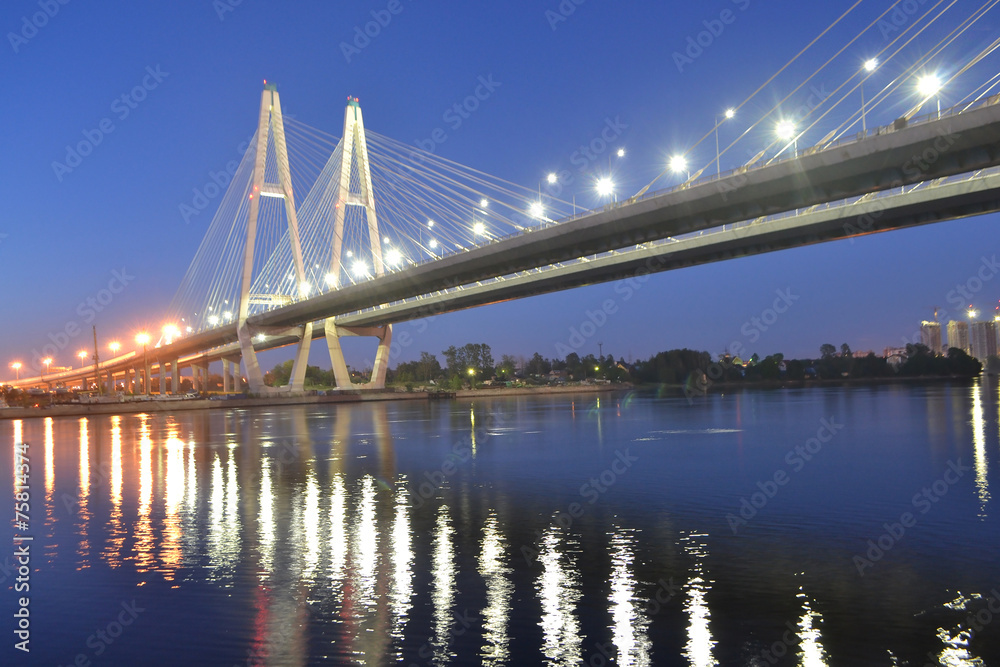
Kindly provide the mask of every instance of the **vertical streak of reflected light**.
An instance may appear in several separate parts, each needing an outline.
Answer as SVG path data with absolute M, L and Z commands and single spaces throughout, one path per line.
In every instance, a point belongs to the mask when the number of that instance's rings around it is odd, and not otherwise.
M 273 485 L 270 462 L 266 457 L 261 457 L 261 478 L 258 523 L 258 539 L 260 546 L 260 568 L 259 575 L 262 581 L 269 579 L 273 572 L 274 568 L 275 540 L 274 501 Z
M 335 473 L 332 480 L 332 486 L 330 512 L 330 541 L 331 563 L 330 577 L 335 590 L 341 595 L 338 603 L 342 600 L 343 588 L 343 579 L 348 549 L 347 516 L 347 495 L 342 474 Z
M 199 508 L 197 504 L 197 471 L 195 455 L 195 443 L 192 439 L 187 445 L 186 492 L 183 511 L 182 534 L 184 558 L 189 561 L 195 559 L 199 553 L 198 548 L 198 530 L 197 519 L 199 512 Z
M 553 666 L 568 667 L 580 664 L 582 657 L 582 636 L 580 624 L 575 614 L 575 608 L 581 596 L 579 576 L 571 557 L 561 555 L 558 549 L 560 538 L 556 528 L 550 527 L 543 536 L 538 560 L 543 566 L 536 585 L 542 607 L 542 617 L 539 624 L 543 631 L 543 652 Z
M 122 497 L 122 466 L 121 417 L 115 415 L 112 419 L 111 437 L 112 441 L 109 487 L 111 509 L 108 520 L 108 541 L 103 553 L 104 559 L 111 568 L 121 567 L 121 551 L 123 547 L 126 534 L 123 524 Z
M 635 578 L 631 569 L 634 558 L 633 549 L 633 536 L 617 527 L 611 536 L 611 560 L 612 564 L 610 601 L 611 607 L 613 641 L 616 647 L 617 665 L 642 667 L 650 664 L 649 652 L 651 644 L 647 634 L 649 622 L 642 610 L 642 604 L 635 594 Z
M 376 589 L 376 571 L 378 555 L 378 532 L 376 522 L 376 485 L 373 477 L 366 475 L 362 480 L 360 497 L 358 501 L 357 518 L 354 534 L 353 552 L 357 560 L 357 567 L 355 571 L 354 591 L 355 599 L 366 611 L 374 608 L 377 604 Z
M 797 596 L 802 600 L 803 614 L 799 622 L 799 653 L 801 657 L 800 664 L 804 667 L 827 667 L 825 651 L 821 642 L 821 633 L 819 627 L 822 621 L 822 616 L 811 609 L 809 599 L 805 594 L 800 592 Z
M 484 625 L 483 632 L 483 647 L 480 652 L 481 664 L 489 666 L 506 664 L 509 658 L 509 639 L 507 631 L 511 609 L 510 602 L 513 586 L 509 579 L 511 568 L 505 564 L 507 545 L 505 537 L 499 532 L 497 519 L 492 509 L 483 527 L 483 537 L 478 569 L 486 584 L 486 605 L 482 612 Z
M 396 489 L 395 504 L 395 514 L 392 531 L 392 554 L 393 576 L 390 595 L 392 618 L 391 636 L 397 640 L 396 644 L 401 647 L 413 593 L 413 572 L 412 565 L 414 557 L 411 545 L 412 537 L 410 525 L 408 495 L 404 484 Z M 396 659 L 402 657 L 400 652 Z
M 975 468 L 976 472 L 975 483 L 980 504 L 978 516 L 985 521 L 987 515 L 986 509 L 990 498 L 988 478 L 988 460 L 986 452 L 986 424 L 982 400 L 982 393 L 980 384 L 972 388 L 973 397 L 972 424 Z
M 684 609 L 689 616 L 688 639 L 683 654 L 690 662 L 693 667 L 707 667 L 719 664 L 713 656 L 713 650 L 716 643 L 712 638 L 710 623 L 710 611 L 706 601 L 707 594 L 711 589 L 711 580 L 706 579 L 702 561 L 708 556 L 705 544 L 694 540 L 708 535 L 693 533 L 681 538 L 685 552 L 695 559 L 691 577 L 684 587 L 687 593 L 687 598 Z
M 320 549 L 319 492 L 319 487 L 314 469 L 310 468 L 307 475 L 303 514 L 303 539 L 305 543 L 303 579 L 311 581 L 319 560 Z
M 224 547 L 223 542 L 225 538 L 223 525 L 225 509 L 224 505 L 225 499 L 225 494 L 222 464 L 220 454 L 216 451 L 212 466 L 211 491 L 210 489 L 208 533 L 207 537 L 210 567 L 216 576 L 225 565 L 224 556 Z
M 438 509 L 433 545 L 432 584 L 433 619 L 434 636 L 431 642 L 433 650 L 433 661 L 435 665 L 447 664 L 454 655 L 449 649 L 450 633 L 452 625 L 452 610 L 455 594 L 455 578 L 457 566 L 454 560 L 453 532 L 446 504 Z
M 477 446 L 475 422 L 475 414 L 474 407 L 470 407 L 470 436 L 472 456 L 475 460 L 477 453 Z
M 153 553 L 154 545 L 154 539 L 152 534 L 151 519 L 152 480 L 151 463 L 152 445 L 147 415 L 140 415 L 140 440 L 139 444 L 140 454 L 138 522 L 135 529 L 135 542 L 134 546 L 136 566 L 137 571 L 141 573 L 150 570 L 156 560 Z
M 78 545 L 78 553 L 80 560 L 78 569 L 84 569 L 89 567 L 90 544 L 88 538 L 88 523 L 90 516 L 89 507 L 90 473 L 89 438 L 88 423 L 87 418 L 80 418 L 79 423 L 79 496 L 77 508 L 79 532 L 80 538 Z
M 52 525 L 54 521 L 54 450 L 53 421 L 50 416 L 44 419 L 44 446 L 45 466 L 44 470 L 45 484 L 45 501 L 46 525 Z M 15 423 L 15 441 L 20 441 L 21 423 L 18 419 Z
M 178 438 L 176 429 L 171 429 L 165 444 L 166 454 L 163 531 L 161 538 L 160 560 L 166 570 L 164 574 L 167 580 L 171 580 L 176 569 L 182 563 L 180 541 L 181 537 L 180 508 L 184 495 L 184 443 Z

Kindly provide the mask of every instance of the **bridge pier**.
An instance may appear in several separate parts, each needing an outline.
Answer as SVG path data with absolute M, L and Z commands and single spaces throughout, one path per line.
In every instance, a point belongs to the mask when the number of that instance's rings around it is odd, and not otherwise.
M 180 393 L 180 370 L 178 360 L 176 358 L 170 362 L 171 374 L 171 382 L 170 393 L 175 395 Z

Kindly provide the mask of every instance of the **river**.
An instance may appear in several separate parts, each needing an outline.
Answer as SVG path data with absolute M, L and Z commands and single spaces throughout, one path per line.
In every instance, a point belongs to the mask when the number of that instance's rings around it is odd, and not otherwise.
M 976 383 L 744 390 L 689 400 L 671 393 L 643 392 L 303 406 L 0 422 L 9 480 L 19 441 L 28 443 L 30 504 L 28 527 L 6 528 L 0 575 L 4 579 L 5 665 L 308 665 L 317 664 L 494 665 L 1000 665 L 1000 534 L 993 494 L 1000 493 L 1000 406 L 996 381 Z M 30 654 L 14 648 L 21 597 L 28 597 Z M 28 544 L 30 589 L 16 593 L 15 549 Z

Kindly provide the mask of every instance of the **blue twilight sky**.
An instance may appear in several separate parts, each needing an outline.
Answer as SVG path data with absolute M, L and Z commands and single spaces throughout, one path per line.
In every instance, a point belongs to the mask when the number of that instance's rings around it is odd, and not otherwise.
M 0 70 L 7 88 L 0 173 L 5 205 L 0 216 L 0 263 L 8 280 L 0 305 L 0 379 L 14 360 L 33 365 L 46 344 L 58 345 L 55 365 L 72 365 L 96 323 L 101 340 L 131 341 L 137 329 L 157 327 L 211 219 L 211 209 L 186 222 L 179 211 L 255 130 L 262 79 L 278 82 L 285 114 L 339 135 L 346 95 L 359 96 L 368 128 L 410 144 L 444 127 L 448 135 L 437 154 L 531 188 L 549 170 L 569 170 L 575 178 L 567 193 L 596 206 L 592 182 L 607 169 L 607 154 L 582 162 L 576 152 L 617 119 L 627 156 L 614 166 L 618 191 L 630 195 L 657 176 L 670 153 L 687 148 L 712 128 L 716 114 L 742 101 L 850 6 L 851 2 L 716 0 L 705 2 L 528 1 L 440 3 L 412 0 L 348 2 L 234 0 L 166 2 L 6 0 L 0 9 Z M 822 342 L 879 350 L 910 337 L 936 304 L 952 316 L 965 299 L 955 295 L 999 249 L 994 215 L 659 274 L 626 299 L 606 284 L 438 317 L 424 325 L 401 324 L 413 341 L 394 358 L 396 362 L 468 342 L 486 342 L 499 354 L 551 356 L 606 298 L 617 299 L 618 311 L 578 349 L 637 359 L 674 346 L 720 351 L 735 342 L 761 354 L 816 355 Z M 865 30 L 892 2 L 866 0 L 721 129 L 725 146 L 851 39 L 864 32 L 839 58 L 782 106 L 790 116 L 832 91 L 917 17 L 901 10 Z M 970 14 L 974 3 L 960 1 L 900 55 L 883 65 L 867 86 L 871 96 Z M 977 52 L 998 34 L 998 14 L 989 14 L 928 66 L 945 71 Z M 480 77 L 493 77 L 497 88 L 457 130 L 447 126 L 442 115 L 474 91 Z M 735 167 L 769 142 L 773 121 L 765 122 L 722 158 L 722 169 Z M 956 102 L 997 72 L 993 60 L 971 71 L 942 94 L 942 105 Z M 869 125 L 889 122 L 914 104 L 914 95 L 902 89 L 868 114 Z M 774 304 L 778 290 L 792 294 L 792 306 L 765 330 L 752 322 Z M 972 296 L 975 306 L 992 312 L 1000 293 L 1000 277 L 993 277 Z M 799 142 L 816 141 L 851 110 L 845 104 Z M 74 166 L 65 153 L 87 137 L 97 145 Z M 715 158 L 708 140 L 690 154 L 696 169 Z M 386 24 L 366 43 L 356 35 L 378 17 Z M 370 356 L 369 340 L 349 348 L 352 364 Z M 125 104 L 120 96 L 145 83 L 144 100 Z M 315 346 L 312 361 L 328 368 L 324 346 Z M 905 7 L 923 13 L 932 3 L 913 3 Z

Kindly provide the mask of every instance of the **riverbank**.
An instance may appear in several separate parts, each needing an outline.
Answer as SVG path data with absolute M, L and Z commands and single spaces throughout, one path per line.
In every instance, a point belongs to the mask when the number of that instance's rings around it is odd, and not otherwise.
M 627 387 L 627 385 L 572 385 L 553 387 L 488 388 L 447 392 L 375 390 L 351 390 L 330 395 L 275 396 L 255 398 L 239 398 L 137 401 L 133 402 L 55 405 L 44 408 L 25 408 L 13 407 L 0 409 L 0 419 L 32 419 L 51 417 L 180 412 L 181 411 L 220 409 L 240 409 L 296 405 L 317 405 L 374 401 L 462 399 L 476 398 L 606 392 Z

